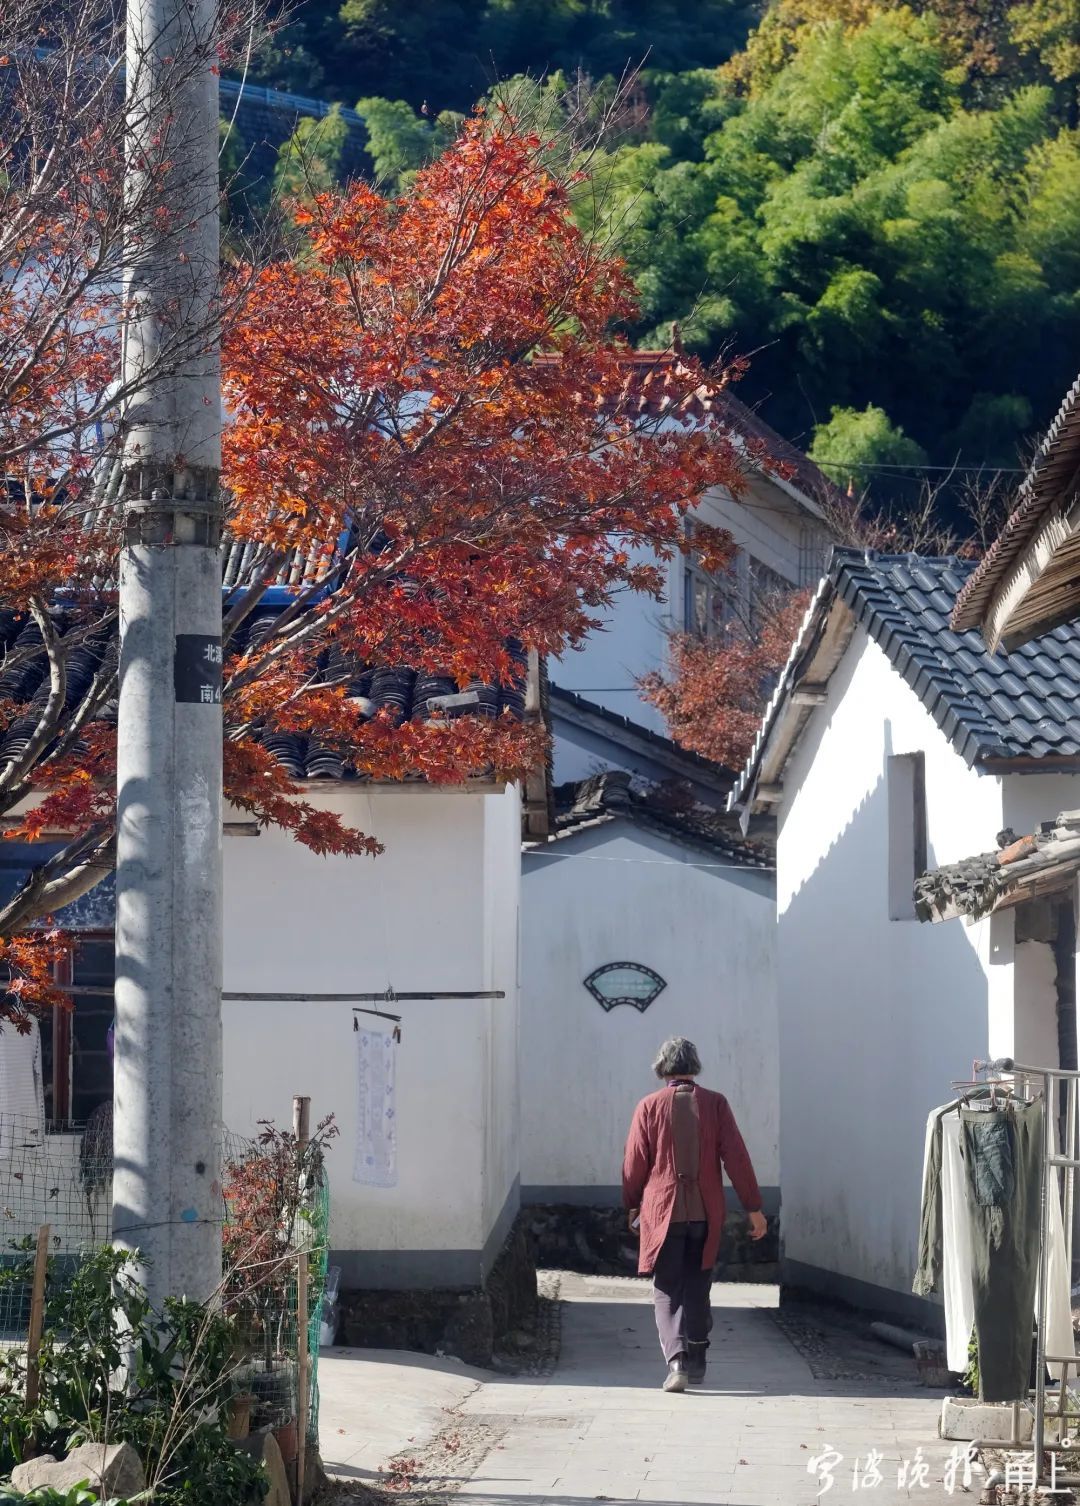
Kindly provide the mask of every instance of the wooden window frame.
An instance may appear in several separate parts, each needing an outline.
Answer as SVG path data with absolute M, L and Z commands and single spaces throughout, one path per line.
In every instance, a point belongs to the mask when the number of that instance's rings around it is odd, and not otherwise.
M 72 1007 L 54 1006 L 51 1013 L 52 1038 L 51 1043 L 52 1060 L 51 1071 L 52 1100 L 50 1122 L 62 1127 L 71 1123 L 75 1093 L 74 1010 L 78 1008 L 78 993 L 72 995 Z M 68 956 L 54 964 L 53 973 L 54 981 L 61 987 L 70 988 L 74 987 L 74 966 L 72 957 Z M 76 948 L 81 942 L 112 942 L 113 932 L 95 931 L 80 932 L 75 939 Z

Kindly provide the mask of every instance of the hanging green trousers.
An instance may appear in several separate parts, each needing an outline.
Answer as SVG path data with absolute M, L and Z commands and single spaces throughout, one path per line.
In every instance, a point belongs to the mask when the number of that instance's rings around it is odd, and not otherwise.
M 1027 1397 L 1030 1380 L 1034 1305 L 1037 1285 L 1044 1153 L 1043 1104 L 1038 1101 L 1030 1104 L 1009 1104 L 1001 1110 L 961 1109 L 961 1145 L 964 1158 L 972 1245 L 972 1274 L 981 1399 L 990 1402 L 1009 1402 Z

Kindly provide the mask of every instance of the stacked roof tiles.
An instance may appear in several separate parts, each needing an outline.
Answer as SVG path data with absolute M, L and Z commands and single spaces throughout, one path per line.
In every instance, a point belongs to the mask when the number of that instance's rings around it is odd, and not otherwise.
M 918 877 L 914 887 L 916 914 L 923 921 L 939 921 L 962 915 L 975 919 L 1005 905 L 1070 890 L 1080 865 L 1080 812 L 1067 812 L 1041 825 L 1034 833 L 1017 838 L 1011 830 L 999 834 L 999 850 L 949 864 Z
M 317 670 L 328 680 L 345 684 L 360 716 L 369 717 L 385 710 L 396 724 L 439 717 L 509 715 L 518 720 L 524 716 L 527 655 L 521 644 L 511 643 L 510 650 L 516 669 L 514 684 L 497 686 L 475 682 L 462 696 L 454 679 L 401 666 L 346 665 L 332 647 L 322 655 Z M 0 701 L 14 702 L 15 712 L 0 743 L 0 767 L 19 756 L 36 727 L 49 693 L 48 659 L 38 627 L 23 615 L 8 613 L 0 616 Z M 360 778 L 342 757 L 313 738 L 298 734 L 268 731 L 261 740 L 295 779 Z M 72 711 L 86 696 L 99 670 L 115 666 L 118 648 L 115 625 L 82 637 L 67 659 L 67 707 Z M 281 612 L 276 608 L 252 614 L 233 642 L 233 649 L 241 652 L 266 640 Z M 75 620 L 61 611 L 53 619 L 61 635 L 76 628 Z M 98 713 L 98 720 L 116 721 L 116 701 L 111 699 Z
M 770 870 L 774 867 L 774 851 L 770 842 L 742 839 L 732 818 L 717 809 L 689 798 L 685 787 L 677 782 L 646 785 L 624 770 L 609 770 L 583 781 L 559 786 L 554 790 L 555 818 L 555 839 L 563 838 L 625 818 L 648 831 L 683 845 L 705 851 L 716 861 L 723 860 L 726 864 Z

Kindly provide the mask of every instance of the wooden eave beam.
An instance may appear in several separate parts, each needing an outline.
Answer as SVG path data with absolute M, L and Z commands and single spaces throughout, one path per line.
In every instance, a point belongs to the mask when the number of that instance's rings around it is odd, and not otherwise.
M 778 710 L 776 722 L 762 756 L 752 797 L 752 809 L 770 803 L 760 793 L 763 788 L 782 788 L 784 770 L 814 711 L 826 698 L 828 682 L 850 643 L 854 633 L 855 621 L 848 607 L 838 598 L 834 598 L 817 641 L 800 670 L 797 679 Z
M 1074 479 L 1067 507 L 1054 510 L 1045 520 L 990 599 L 983 618 L 983 634 L 991 652 L 1011 650 L 1080 615 L 1080 501 L 1076 496 Z

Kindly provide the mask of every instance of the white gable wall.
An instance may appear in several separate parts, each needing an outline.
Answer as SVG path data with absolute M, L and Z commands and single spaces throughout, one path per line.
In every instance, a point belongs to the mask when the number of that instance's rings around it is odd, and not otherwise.
M 481 989 L 504 989 L 508 998 L 486 1002 L 484 1102 L 485 1106 L 482 1179 L 486 1261 L 490 1259 L 518 1208 L 520 1183 L 520 1092 L 518 1071 L 520 962 L 521 812 L 516 792 L 484 799 L 484 924 Z
M 666 586 L 662 602 L 626 590 L 603 616 L 603 626 L 589 636 L 582 651 L 570 651 L 550 666 L 556 683 L 662 734 L 666 727 L 659 713 L 640 699 L 636 687 L 640 677 L 665 665 L 668 635 L 684 628 L 683 558 L 680 554 L 665 568 Z M 821 531 L 819 522 L 765 476 L 754 474 L 739 499 L 716 487 L 703 496 L 693 515 L 709 525 L 728 529 L 741 550 L 794 585 L 801 583 L 803 533 Z M 633 557 L 642 564 L 656 564 L 650 550 L 636 550 Z M 574 772 L 559 777 L 579 778 L 587 775 Z
M 659 1086 L 650 1068 L 658 1046 L 670 1034 L 686 1035 L 697 1043 L 703 1060 L 703 1082 L 729 1096 L 770 1206 L 775 1206 L 778 1181 L 778 1076 L 774 961 L 775 919 L 771 874 L 703 865 L 719 861 L 619 820 L 549 845 L 523 858 L 522 1039 L 522 1186 L 525 1200 L 601 1204 L 617 1200 L 625 1138 L 636 1101 Z M 658 972 L 668 985 L 644 1013 L 624 1004 L 606 1012 L 584 986 L 583 979 L 599 966 L 620 961 L 638 962 Z
M 515 790 L 490 795 L 423 788 L 348 788 L 308 797 L 384 841 L 386 851 L 377 859 L 320 858 L 278 833 L 228 840 L 225 849 L 225 991 L 361 992 L 386 989 L 457 991 L 504 989 L 505 1000 L 411 1002 L 402 1004 L 403 1038 L 397 1054 L 398 1187 L 384 1191 L 352 1180 L 357 1121 L 357 1044 L 350 1003 L 226 1002 L 223 1007 L 225 1123 L 236 1134 L 252 1135 L 263 1117 L 289 1124 L 293 1095 L 311 1096 L 313 1121 L 334 1112 L 341 1134 L 329 1153 L 332 1246 L 347 1285 L 395 1287 L 474 1284 L 496 1251 L 517 1202 L 516 1067 L 516 959 L 519 880 L 519 801 Z
M 970 928 L 956 922 L 935 926 L 888 918 L 888 755 L 924 752 L 931 867 L 985 850 L 1002 823 L 1002 781 L 970 771 L 879 647 L 858 630 L 785 773 L 778 850 L 778 962 L 781 1034 L 781 1169 L 784 1193 L 783 1235 L 794 1279 L 837 1272 L 851 1296 L 864 1286 L 909 1294 L 914 1271 L 925 1116 L 949 1096 L 950 1082 L 988 1049 L 988 983 L 1012 1018 L 1012 917 L 999 916 Z
M 1013 829 L 1018 836 L 1030 833 L 1042 822 L 1052 821 L 1060 812 L 1080 808 L 1080 775 L 1056 774 L 1038 774 L 1034 775 L 1012 775 L 1004 781 L 1004 798 L 1003 811 L 1004 825 Z
M 682 627 L 680 594 L 673 594 L 673 569 L 668 569 L 665 599 L 661 601 L 625 589 L 617 594 L 612 606 L 597 614 L 603 625 L 588 636 L 582 650 L 569 650 L 559 659 L 550 661 L 551 678 L 561 687 L 581 694 L 589 700 L 654 731 L 665 733 L 665 723 L 659 712 L 642 700 L 636 685 L 641 677 L 664 666 L 669 633 Z M 647 549 L 631 550 L 631 558 L 640 565 L 656 565 L 655 556 Z
M 726 490 L 715 488 L 705 493 L 694 515 L 712 526 L 728 529 L 736 545 L 754 560 L 765 565 L 793 585 L 802 583 L 804 554 L 803 548 L 807 535 L 824 534 L 824 528 L 812 515 L 801 510 L 795 502 L 764 476 L 755 473 L 739 498 L 732 497 Z

